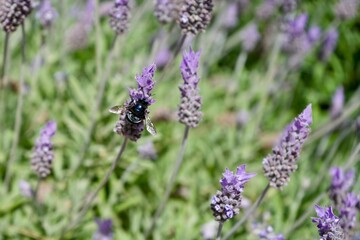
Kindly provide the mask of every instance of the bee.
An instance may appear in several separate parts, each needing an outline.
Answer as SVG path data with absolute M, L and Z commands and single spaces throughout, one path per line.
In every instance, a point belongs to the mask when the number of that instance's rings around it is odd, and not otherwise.
M 124 110 L 126 113 L 126 117 L 129 122 L 134 124 L 138 124 L 142 122 L 143 121 L 145 121 L 146 128 L 149 133 L 153 135 L 156 135 L 157 133 L 154 125 L 151 121 L 148 115 L 146 110 L 149 105 L 144 99 L 136 100 L 132 99 L 130 103 L 127 107 L 125 106 L 115 106 L 110 108 L 109 111 L 112 113 L 120 115 Z

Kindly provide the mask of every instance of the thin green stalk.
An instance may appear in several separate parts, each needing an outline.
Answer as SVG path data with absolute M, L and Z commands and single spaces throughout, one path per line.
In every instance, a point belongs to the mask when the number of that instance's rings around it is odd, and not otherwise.
M 9 159 L 7 163 L 6 171 L 5 176 L 4 185 L 6 189 L 9 189 L 11 170 L 11 168 L 13 164 L 16 159 L 17 150 L 19 139 L 20 132 L 22 121 L 22 115 L 21 117 L 23 107 L 24 93 L 24 86 L 25 84 L 24 75 L 26 60 L 25 51 L 26 47 L 25 24 L 24 22 L 21 26 L 22 32 L 22 44 L 21 52 L 22 60 L 20 74 L 20 81 L 19 85 L 20 91 L 18 97 L 16 111 L 16 115 L 14 133 L 14 137 L 12 145 Z
M 117 38 L 116 34 L 110 48 L 108 57 L 106 63 L 106 67 L 104 75 L 101 77 L 97 94 L 96 101 L 92 110 L 90 117 L 90 125 L 88 129 L 89 129 L 85 138 L 85 141 L 83 146 L 80 152 L 79 159 L 79 160 L 73 171 L 73 173 L 81 166 L 82 166 L 85 159 L 85 157 L 90 145 L 92 135 L 94 133 L 97 120 L 97 116 L 101 105 L 103 100 L 105 89 L 108 82 L 109 77 L 111 70 L 112 65 L 115 52 L 114 48 L 115 48 Z
M 6 121 L 5 114 L 5 108 L 6 110 L 5 103 L 5 82 L 6 82 L 4 78 L 5 78 L 7 64 L 8 54 L 9 38 L 10 34 L 6 32 L 5 37 L 4 44 L 3 59 L 0 76 L 0 130 L 2 133 L 1 140 L 0 144 L 1 144 L 0 148 L 4 154 L 5 150 L 5 137 L 4 135 L 6 127 L 5 126 L 5 119 Z
M 223 224 L 223 222 L 219 222 L 217 233 L 216 240 L 221 240 L 221 234 L 224 222 Z
M 270 186 L 268 183 L 267 185 L 255 203 L 244 215 L 235 225 L 224 237 L 223 240 L 229 239 L 240 227 L 243 223 L 247 221 L 249 217 L 250 216 L 254 213 L 262 202 L 266 194 L 270 188 Z
M 117 155 L 110 168 L 103 179 L 102 180 L 97 188 L 90 196 L 85 202 L 82 207 L 80 212 L 73 222 L 71 222 L 65 229 L 62 234 L 65 234 L 65 232 L 70 230 L 77 226 L 79 224 L 80 224 L 87 212 L 91 206 L 97 195 L 100 191 L 105 185 L 108 182 L 111 175 L 114 171 L 125 149 L 128 140 L 129 139 L 125 138 L 119 151 Z
M 163 210 L 164 210 L 175 182 L 176 177 L 182 164 L 187 142 L 189 132 L 190 128 L 186 125 L 183 138 L 182 143 L 178 157 L 171 175 L 166 187 L 166 190 L 161 202 L 155 213 L 153 217 L 149 228 L 146 232 L 145 235 L 145 239 L 147 239 L 151 236 L 153 231 L 155 228 L 157 221 L 163 212 Z

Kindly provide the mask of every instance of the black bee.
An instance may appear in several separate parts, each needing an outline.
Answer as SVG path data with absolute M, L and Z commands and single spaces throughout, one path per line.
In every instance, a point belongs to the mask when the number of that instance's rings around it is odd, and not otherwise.
M 115 106 L 110 108 L 109 111 L 112 113 L 116 114 L 120 114 L 124 111 L 126 111 L 126 117 L 128 121 L 134 124 L 138 124 L 142 122 L 143 121 L 145 121 L 146 128 L 149 133 L 153 135 L 156 135 L 156 131 L 155 127 L 151 121 L 146 111 L 149 105 L 144 99 L 136 100 L 132 99 L 130 103 L 127 107 L 123 106 Z

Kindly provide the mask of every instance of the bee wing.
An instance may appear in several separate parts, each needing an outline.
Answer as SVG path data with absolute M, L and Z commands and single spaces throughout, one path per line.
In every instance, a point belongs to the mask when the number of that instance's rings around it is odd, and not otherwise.
M 156 129 L 154 125 L 151 121 L 148 115 L 146 115 L 145 118 L 145 122 L 146 128 L 149 133 L 154 136 L 157 134 Z
M 119 106 L 114 106 L 109 109 L 109 112 L 116 114 L 121 114 L 124 109 L 124 106 L 118 105 Z

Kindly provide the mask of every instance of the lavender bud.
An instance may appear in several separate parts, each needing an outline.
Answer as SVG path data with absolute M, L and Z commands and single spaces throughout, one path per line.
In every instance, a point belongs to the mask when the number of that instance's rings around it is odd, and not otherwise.
M 259 5 L 256 9 L 256 17 L 261 20 L 266 20 L 270 18 L 274 13 L 276 10 L 278 6 L 278 4 L 276 0 L 264 0 L 261 5 Z
M 200 122 L 202 117 L 201 106 L 202 103 L 198 88 L 198 83 L 200 79 L 197 72 L 198 68 L 200 55 L 200 51 L 195 52 L 190 48 L 189 52 L 184 52 L 182 61 L 180 67 L 181 72 L 184 83 L 179 87 L 181 94 L 181 102 L 179 107 L 178 112 L 179 121 L 189 127 L 193 128 L 197 127 Z
M 244 190 L 244 184 L 257 174 L 251 173 L 246 173 L 245 169 L 247 165 L 242 165 L 237 168 L 237 172 L 235 174 L 228 169 L 227 168 L 223 174 L 223 177 L 220 181 L 222 187 L 221 191 L 217 191 L 216 195 L 212 197 L 210 206 L 214 217 L 216 221 L 224 222 L 231 218 L 235 215 L 239 214 L 241 203 L 242 197 L 241 195 Z
M 110 22 L 109 22 L 111 27 L 115 32 L 115 33 L 119 35 L 122 34 L 127 31 L 129 23 L 130 13 L 130 9 L 128 5 L 128 0 L 115 0 L 112 8 L 109 13 L 110 17 Z
M 267 240 L 285 240 L 284 236 L 281 234 L 276 234 L 271 226 L 266 226 L 265 224 L 257 223 L 253 223 L 253 230 L 255 234 L 260 238 L 258 239 Z
M 322 47 L 320 51 L 319 56 L 320 60 L 325 61 L 327 61 L 330 56 L 335 49 L 338 39 L 338 33 L 336 29 L 332 28 L 326 33 L 325 38 Z
M 334 119 L 340 116 L 342 113 L 344 105 L 344 88 L 341 86 L 337 88 L 332 98 L 332 101 L 330 113 L 331 118 Z
M 213 4 L 212 0 L 186 0 L 182 7 L 179 14 L 178 23 L 184 35 L 189 34 L 197 35 L 199 33 L 205 31 L 205 30 L 209 24 L 212 17 Z
M 167 48 L 163 48 L 156 54 L 154 62 L 155 62 L 156 66 L 160 69 L 164 68 L 169 62 L 172 58 L 172 52 Z
M 275 188 L 280 189 L 287 185 L 290 179 L 290 174 L 294 172 L 297 168 L 296 163 L 299 157 L 302 147 L 308 136 L 310 132 L 310 126 L 312 123 L 312 109 L 310 103 L 305 109 L 292 123 L 288 125 L 279 143 L 273 148 L 273 152 L 266 157 L 263 161 L 263 168 L 265 176 L 267 177 L 270 183 L 270 186 Z
M 224 14 L 222 16 L 222 25 L 226 28 L 231 28 L 236 26 L 238 22 L 239 15 L 239 11 L 238 4 L 235 2 L 231 3 L 230 3 L 225 10 Z
M 0 24 L 3 29 L 6 33 L 10 33 L 16 31 L 17 27 L 21 25 L 24 21 L 26 17 L 30 14 L 32 9 L 30 0 L 4 0 L 0 1 Z
M 324 240 L 344 240 L 345 238 L 344 233 L 339 223 L 339 217 L 335 216 L 333 212 L 332 207 L 323 208 L 319 206 L 315 205 L 315 209 L 318 216 L 318 218 L 312 218 L 312 222 L 317 223 L 317 226 L 320 237 Z
M 144 101 L 149 106 L 155 102 L 151 95 L 151 92 L 153 88 L 155 83 L 153 79 L 156 67 L 157 65 L 153 64 L 148 67 L 144 68 L 141 75 L 137 75 L 136 78 L 138 85 L 138 89 L 129 89 L 129 94 L 131 99 L 125 103 L 125 111 L 122 111 L 119 117 L 119 119 L 116 123 L 114 130 L 117 134 L 122 135 L 128 138 L 132 141 L 137 141 L 141 136 L 141 134 L 144 129 L 144 120 L 142 120 L 138 123 L 134 123 L 129 120 L 127 113 L 127 109 L 129 109 L 133 101 Z M 148 110 L 146 110 L 146 114 L 148 114 Z
M 321 37 L 321 29 L 317 26 L 311 26 L 308 31 L 307 35 L 308 35 L 309 42 L 312 44 L 313 44 L 318 41 Z
M 342 200 L 341 206 L 339 208 L 340 216 L 340 225 L 343 229 L 345 234 L 348 236 L 352 235 L 351 230 L 355 227 L 356 223 L 357 213 L 357 209 L 356 207 L 359 201 L 358 200 L 357 196 L 352 192 L 351 192 L 346 194 L 346 195 Z
M 258 31 L 257 25 L 254 23 L 252 23 L 248 25 L 241 31 L 240 36 L 240 40 L 241 40 L 244 51 L 249 52 L 251 52 L 256 46 L 256 45 L 260 39 L 260 34 Z
M 57 129 L 56 122 L 50 121 L 40 130 L 40 137 L 36 139 L 35 145 L 32 156 L 31 161 L 32 168 L 37 174 L 40 178 L 44 178 L 48 176 L 51 172 L 53 159 L 54 159 L 53 146 L 51 139 L 55 134 Z
M 34 189 L 31 186 L 28 182 L 24 180 L 20 180 L 19 185 L 19 187 L 21 195 L 22 195 L 27 198 L 31 198 L 30 199 L 34 197 L 35 193 Z
M 113 238 L 113 227 L 112 220 L 110 219 L 106 219 L 102 220 L 100 219 L 96 219 L 95 221 L 98 226 L 98 230 L 97 231 L 93 236 L 93 240 L 112 240 Z
M 330 169 L 330 174 L 332 178 L 331 184 L 329 190 L 329 195 L 330 199 L 334 202 L 335 206 L 338 208 L 341 204 L 346 195 L 350 190 L 353 186 L 355 179 L 355 171 L 352 169 L 346 172 L 340 168 L 338 167 L 334 167 Z
M 217 222 L 212 220 L 212 221 L 209 222 L 201 226 L 201 231 L 202 239 L 205 240 L 211 240 L 215 238 L 216 236 L 218 223 Z
M 339 0 L 337 4 L 335 6 L 334 11 L 337 17 L 342 20 L 347 20 L 356 17 L 356 16 L 358 13 L 359 4 L 360 4 L 358 0 Z
M 145 159 L 154 160 L 158 157 L 157 156 L 156 150 L 152 141 L 148 141 L 148 142 L 144 144 L 139 146 L 137 150 L 141 158 Z
M 156 0 L 156 6 L 155 4 L 154 14 L 158 20 L 161 24 L 166 24 L 177 20 L 179 15 L 179 13 L 182 3 L 183 0 Z
M 51 27 L 58 16 L 58 14 L 56 10 L 53 7 L 50 0 L 43 0 L 40 5 L 38 10 L 36 14 L 36 16 L 40 21 L 41 25 L 45 28 L 47 28 Z

